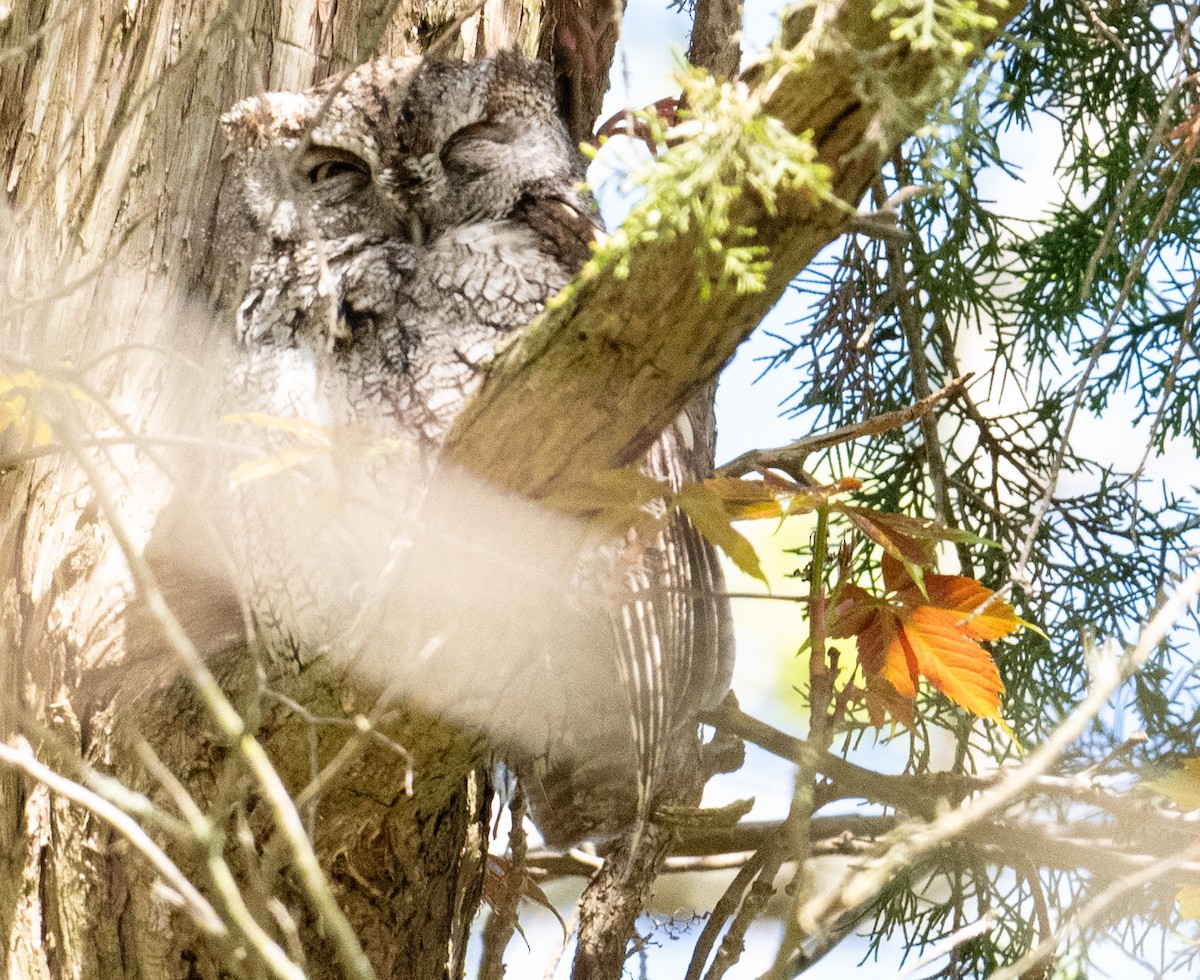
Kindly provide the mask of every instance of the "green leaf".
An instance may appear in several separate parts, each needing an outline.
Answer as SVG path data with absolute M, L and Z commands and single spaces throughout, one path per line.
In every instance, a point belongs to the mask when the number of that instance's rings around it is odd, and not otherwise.
M 756 551 L 750 541 L 734 528 L 720 494 L 701 483 L 686 483 L 674 496 L 674 502 L 690 519 L 699 533 L 725 553 L 741 571 L 770 587 Z

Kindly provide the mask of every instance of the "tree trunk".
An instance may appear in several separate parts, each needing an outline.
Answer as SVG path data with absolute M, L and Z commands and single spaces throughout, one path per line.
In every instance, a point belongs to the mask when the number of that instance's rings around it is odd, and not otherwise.
M 123 807 L 159 807 L 147 822 L 174 862 L 207 896 L 197 902 L 163 885 L 161 869 L 102 817 L 104 800 L 85 794 L 83 807 L 9 766 L 0 767 L 0 965 L 2 976 L 156 980 L 226 976 L 352 976 L 461 976 L 468 934 L 481 895 L 491 789 L 479 739 L 411 712 L 375 720 L 369 739 L 353 726 L 371 713 L 333 668 L 318 667 L 286 679 L 241 646 L 205 662 L 221 683 L 206 700 L 186 678 L 142 696 L 126 650 L 130 639 L 171 647 L 152 594 L 169 586 L 136 565 L 154 514 L 170 490 L 146 446 L 75 450 L 75 461 L 39 453 L 39 440 L 0 420 L 0 555 L 8 571 L 0 597 L 0 729 L 10 747 L 32 742 L 37 757 L 105 797 L 123 785 Z M 179 294 L 207 281 L 206 249 L 222 171 L 219 115 L 236 101 L 262 89 L 301 89 L 381 53 L 477 57 L 503 49 L 556 51 L 541 4 L 518 2 L 298 2 L 221 5 L 174 0 L 126 4 L 96 0 L 34 2 L 16 6 L 0 25 L 0 134 L 7 194 L 22 226 L 3 285 L 17 301 L 5 312 L 2 376 L 14 377 L 45 354 L 79 364 L 128 344 L 157 345 L 168 333 L 158 320 L 188 318 L 202 337 L 212 326 L 204 314 L 183 311 Z M 152 418 L 177 411 L 158 360 L 126 349 L 95 364 L 81 414 L 89 415 L 107 398 L 137 432 Z M 305 815 L 328 887 L 305 861 L 301 820 L 282 790 L 298 795 L 331 760 L 342 767 Z M 70 395 L 48 382 L 42 396 L 59 441 L 85 437 Z M 575 89 L 586 106 L 606 77 L 612 45 Z M 304 711 L 261 696 L 265 685 L 304 705 Z M 136 595 L 137 632 L 124 614 Z M 171 612 L 189 624 L 175 596 Z

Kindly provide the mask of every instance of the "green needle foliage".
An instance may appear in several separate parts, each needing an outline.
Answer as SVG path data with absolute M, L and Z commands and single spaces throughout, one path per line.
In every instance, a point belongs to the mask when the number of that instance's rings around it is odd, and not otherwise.
M 859 500 L 872 507 L 930 516 L 1003 545 L 998 549 L 960 545 L 950 561 L 994 590 L 1009 587 L 1019 615 L 1043 627 L 995 651 L 1006 689 L 1005 714 L 1022 746 L 1040 744 L 1089 690 L 1089 647 L 1108 640 L 1130 645 L 1165 594 L 1195 565 L 1200 538 L 1195 489 L 1183 479 L 1152 483 L 1137 464 L 1120 467 L 1069 435 L 1075 409 L 1106 419 L 1114 447 L 1136 442 L 1149 462 L 1193 461 L 1200 452 L 1200 363 L 1195 317 L 1200 300 L 1200 25 L 1197 7 L 1172 2 L 1095 4 L 1054 0 L 1026 10 L 986 61 L 880 174 L 870 203 L 895 215 L 899 236 L 850 235 L 830 248 L 794 285 L 804 315 L 783 331 L 767 368 L 796 371 L 796 391 L 785 410 L 814 432 L 906 406 L 964 373 L 963 351 L 977 372 L 984 347 L 992 364 L 963 397 L 944 402 L 934 434 L 917 424 L 840 447 L 809 463 L 823 477 L 858 476 L 868 481 Z M 1048 901 L 1054 923 L 1098 891 L 1083 874 L 1043 871 L 1039 879 L 983 865 L 964 848 L 890 884 L 875 904 L 874 944 L 897 939 L 914 951 L 944 938 L 990 909 L 997 925 L 957 947 L 944 971 L 921 976 L 985 976 L 1039 942 L 1036 909 Z M 1138 728 L 1148 741 L 1119 767 L 1164 766 L 1197 752 L 1200 718 L 1195 608 L 1190 621 L 1170 634 L 1146 667 L 1061 759 L 1064 774 L 1097 763 Z M 1179 922 L 1172 890 L 1141 889 L 1084 929 L 1081 947 L 1060 947 L 1057 976 L 1083 975 L 1113 943 L 1135 960 L 1193 975 L 1193 953 L 1163 939 Z M 916 770 L 926 764 L 935 729 L 953 733 L 960 767 L 1017 761 L 1018 750 L 1004 734 L 968 723 L 945 699 L 931 694 L 920 706 L 911 753 Z M 1059 144 L 1054 173 L 1062 195 L 1031 221 L 985 189 L 1023 175 L 1010 155 L 1034 128 Z M 953 52 L 951 35 L 976 8 L 896 1 L 879 5 L 896 38 Z M 1071 804 L 1058 818 L 1102 821 L 1097 812 Z M 870 575 L 874 557 L 857 555 L 859 574 Z
M 636 246 L 666 242 L 694 228 L 700 241 L 695 257 L 702 299 L 708 299 L 714 288 L 731 288 L 740 293 L 761 291 L 767 267 L 767 249 L 754 243 L 754 228 L 733 226 L 733 207 L 744 194 L 756 194 L 770 214 L 779 191 L 806 189 L 816 200 L 831 197 L 828 168 L 819 162 L 809 134 L 793 135 L 777 120 L 763 113 L 758 100 L 742 82 L 721 82 L 702 72 L 688 71 L 680 74 L 683 84 L 678 123 L 668 127 L 654 111 L 636 114 L 646 127 L 650 144 L 669 147 L 664 154 L 627 175 L 628 188 L 644 196 L 619 228 L 601 243 L 585 276 L 610 268 L 619 277 L 627 276 L 630 254 Z M 733 229 L 747 244 L 729 246 L 722 241 Z

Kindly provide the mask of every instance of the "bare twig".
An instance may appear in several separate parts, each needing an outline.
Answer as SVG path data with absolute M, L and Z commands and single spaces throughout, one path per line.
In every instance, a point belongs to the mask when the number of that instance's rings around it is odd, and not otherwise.
M 223 834 L 214 831 L 213 822 L 204 814 L 183 785 L 162 763 L 147 742 L 139 740 L 135 747 L 139 759 L 150 775 L 159 781 L 186 819 L 192 836 L 187 843 L 200 852 L 208 879 L 221 904 L 223 917 L 272 970 L 277 977 L 301 980 L 306 974 L 267 933 L 247 906 L 238 883 L 223 855 Z
M 190 910 L 193 920 L 203 932 L 216 938 L 225 938 L 228 934 L 227 927 L 213 907 L 199 892 L 178 867 L 152 839 L 135 819 L 93 791 L 59 774 L 36 759 L 27 740 L 17 736 L 12 744 L 0 743 L 0 761 L 19 769 L 57 794 L 83 807 L 113 828 L 147 859 Z M 303 974 L 290 974 L 300 980 Z
M 1200 857 L 1200 839 L 1181 852 L 1158 861 L 1138 872 L 1110 884 L 1076 914 L 1071 916 L 1059 928 L 1048 941 L 1043 942 L 1020 960 L 994 973 L 991 980 L 1017 980 L 1030 975 L 1039 966 L 1048 960 L 1069 934 L 1086 926 L 1101 916 L 1109 906 L 1128 893 L 1175 871 L 1188 862 Z
M 997 916 L 994 910 L 989 910 L 976 920 L 958 929 L 938 942 L 931 945 L 926 952 L 897 975 L 894 980 L 907 980 L 920 970 L 953 950 L 966 941 L 991 930 L 997 922 Z
M 835 704 L 834 679 L 837 673 L 836 650 L 827 654 L 825 612 L 826 608 L 825 567 L 828 545 L 828 511 L 820 507 L 813 543 L 809 588 L 810 600 L 808 620 L 810 629 L 809 680 L 810 729 L 808 745 L 823 754 L 828 755 L 839 719 L 834 716 Z M 815 885 L 809 860 L 812 850 L 812 821 L 817 805 L 817 784 L 819 776 L 819 761 L 804 752 L 804 758 L 798 758 L 793 797 L 787 822 L 789 856 L 798 863 L 790 888 L 792 898 L 792 914 L 785 924 L 784 936 L 777 952 L 774 967 L 778 972 L 794 951 L 800 948 L 808 937 L 798 913 L 812 895 Z
M 758 469 L 778 469 L 794 476 L 801 471 L 808 456 L 844 443 L 886 432 L 907 424 L 927 413 L 940 401 L 958 394 L 973 376 L 968 372 L 908 407 L 873 417 L 852 425 L 842 426 L 828 432 L 809 436 L 788 445 L 772 449 L 752 450 L 717 468 L 717 476 L 739 477 Z
M 518 784 L 510 803 L 511 827 L 509 834 L 509 863 L 504 879 L 504 887 L 493 902 L 493 907 L 483 931 L 483 952 L 478 975 L 481 980 L 503 980 L 505 973 L 503 956 L 517 928 L 519 904 L 524 893 L 527 873 L 527 840 L 524 827 L 526 804 L 524 793 Z
M 245 723 L 222 690 L 180 623 L 171 611 L 143 554 L 133 543 L 101 473 L 87 451 L 78 446 L 81 421 L 69 398 L 62 398 L 65 413 L 62 421 L 64 443 L 73 447 L 76 462 L 87 477 L 101 512 L 106 515 L 113 537 L 125 559 L 132 579 L 153 618 L 157 621 L 168 644 L 182 662 L 212 720 L 231 745 L 235 747 L 255 777 L 278 826 L 292 848 L 293 861 L 312 909 L 322 918 L 347 974 L 360 980 L 376 980 L 376 975 L 357 937 L 333 895 L 294 804 L 260 743 L 245 730 Z
M 1039 531 L 1050 508 L 1067 451 L 1074 424 L 1082 408 L 1090 378 L 1107 348 L 1110 335 L 1142 273 L 1146 259 L 1166 220 L 1174 211 L 1191 171 L 1190 163 L 1195 159 L 1197 147 L 1193 146 L 1183 161 L 1165 196 L 1162 205 L 1147 229 L 1142 244 L 1130 264 L 1119 294 L 1108 306 L 1108 313 L 1101 331 L 1093 345 L 1086 365 L 1077 384 L 1075 394 L 1064 425 L 1060 441 L 1052 460 L 1044 490 L 1034 507 L 1031 523 L 1021 546 L 1017 562 L 1011 574 L 1013 582 L 1028 588 L 1032 586 L 1028 566 Z M 1150 145 L 1158 143 L 1180 87 L 1176 86 L 1165 100 Z M 1081 298 L 1087 300 L 1091 279 L 1110 232 L 1108 230 L 1095 251 L 1081 293 Z M 1119 207 L 1113 210 L 1113 222 L 1125 211 Z

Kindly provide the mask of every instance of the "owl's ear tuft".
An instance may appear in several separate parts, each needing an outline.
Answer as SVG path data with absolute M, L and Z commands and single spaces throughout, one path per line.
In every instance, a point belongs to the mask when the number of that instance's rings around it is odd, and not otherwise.
M 517 86 L 530 90 L 543 90 L 548 92 L 553 90 L 553 73 L 550 65 L 545 62 L 528 58 L 512 50 L 499 52 L 491 58 L 493 69 L 493 84 L 499 82 L 505 87 Z
M 228 142 L 223 158 L 235 152 L 248 150 L 252 147 L 265 145 L 270 138 L 272 128 L 268 111 L 259 98 L 253 97 L 240 101 L 220 117 L 221 128 Z
M 304 94 L 279 92 L 252 96 L 238 102 L 220 118 L 223 131 L 230 144 L 230 149 L 261 147 L 280 137 L 297 135 L 306 128 L 311 107 Z

